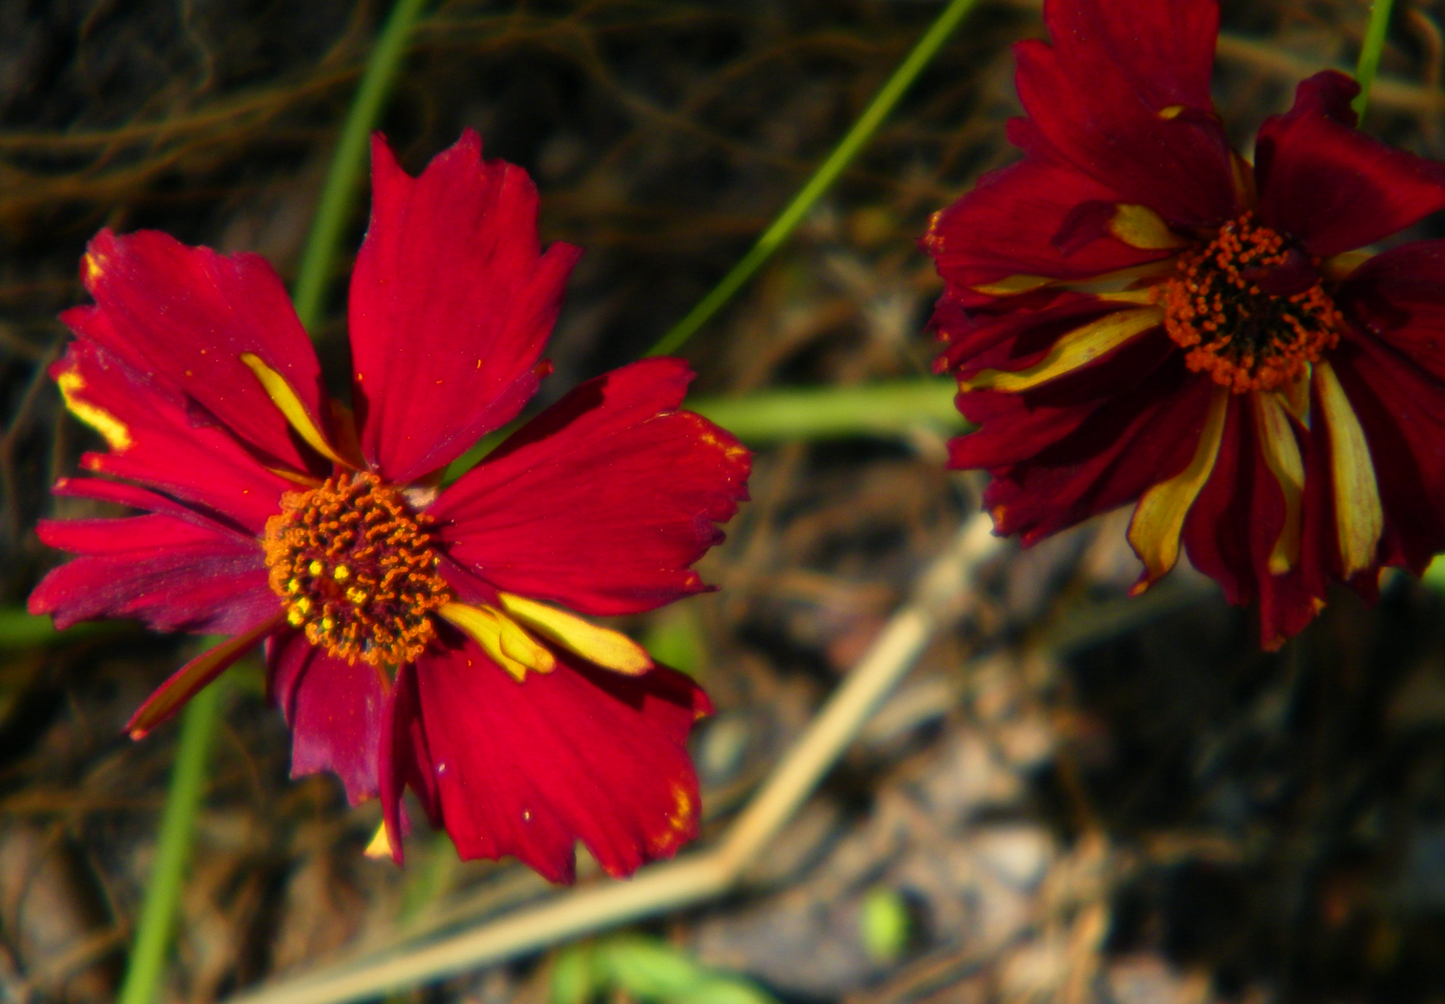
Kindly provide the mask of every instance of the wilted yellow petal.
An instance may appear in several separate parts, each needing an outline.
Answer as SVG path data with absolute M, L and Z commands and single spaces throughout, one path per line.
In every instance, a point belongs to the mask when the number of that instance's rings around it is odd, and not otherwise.
M 1185 246 L 1187 242 L 1172 231 L 1159 215 L 1145 206 L 1133 204 L 1119 204 L 1108 226 L 1110 233 L 1124 243 L 1141 250 L 1158 250 Z
M 1327 361 L 1314 364 L 1314 380 L 1319 402 L 1328 426 L 1338 543 L 1346 577 L 1373 566 L 1379 540 L 1383 531 L 1383 510 L 1372 460 L 1362 427 L 1337 377 Z
M 645 649 L 622 633 L 598 626 L 572 614 L 523 597 L 500 592 L 500 599 L 504 610 L 523 625 L 594 664 L 623 674 L 638 675 L 652 668 L 653 662 Z
M 240 359 L 256 376 L 271 399 L 295 431 L 314 449 L 323 456 L 342 466 L 353 467 L 358 465 L 344 459 L 332 448 L 313 421 L 299 397 L 282 375 L 265 364 L 259 357 L 252 353 L 242 353 Z
M 993 296 L 1010 296 L 1032 291 L 1049 284 L 1052 280 L 1046 277 L 1030 275 L 1013 275 L 992 282 L 971 286 L 972 291 Z
M 476 607 L 450 601 L 439 609 L 438 613 L 474 639 L 495 662 L 520 682 L 528 670 L 543 673 L 550 672 L 555 666 L 555 657 L 507 615 L 489 606 Z
M 1163 315 L 1160 308 L 1151 306 L 1111 313 L 1062 336 L 1043 359 L 1031 367 L 1018 371 L 985 370 L 959 383 L 966 390 L 990 389 L 1013 392 L 1031 388 L 1068 374 L 1116 349 L 1141 333 L 1161 323 Z
M 1284 527 L 1268 559 L 1268 567 L 1272 574 L 1283 574 L 1293 567 L 1299 556 L 1301 525 L 1301 504 L 1304 482 L 1304 468 L 1303 461 L 1285 404 L 1277 395 L 1270 393 L 1252 394 L 1262 453 L 1284 496 L 1286 510 Z
M 1129 541 L 1145 565 L 1145 577 L 1130 590 L 1136 594 L 1170 570 L 1178 560 L 1181 532 L 1187 514 L 1212 472 L 1220 447 L 1231 391 L 1218 386 L 1213 393 L 1205 423 L 1195 453 L 1188 466 L 1176 476 L 1149 489 L 1137 504 L 1128 532 Z

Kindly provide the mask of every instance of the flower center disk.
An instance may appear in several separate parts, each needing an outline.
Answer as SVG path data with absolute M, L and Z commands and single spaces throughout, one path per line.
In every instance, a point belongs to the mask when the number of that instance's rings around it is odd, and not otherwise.
M 285 601 L 288 622 L 333 656 L 354 662 L 358 659 L 375 666 L 394 666 L 416 659 L 436 633 L 429 614 L 451 600 L 451 590 L 437 571 L 438 556 L 425 529 L 431 521 L 427 515 L 413 512 L 396 490 L 371 473 L 336 475 L 314 490 L 284 494 L 281 512 L 267 520 L 263 543 L 271 588 Z
M 1157 288 L 1156 297 L 1165 310 L 1165 328 L 1176 343 L 1188 350 L 1185 361 L 1192 371 L 1209 373 L 1215 381 L 1237 393 L 1274 390 L 1305 375 L 1308 367 L 1336 344 L 1343 318 L 1323 287 L 1315 264 L 1272 229 L 1255 224 L 1249 213 L 1222 228 L 1210 244 L 1179 259 L 1178 273 Z

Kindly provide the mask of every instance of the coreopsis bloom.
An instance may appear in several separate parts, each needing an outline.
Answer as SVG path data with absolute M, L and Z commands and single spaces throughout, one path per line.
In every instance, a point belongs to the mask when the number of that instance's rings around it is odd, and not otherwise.
M 715 543 L 745 493 L 750 457 L 732 436 L 680 405 L 691 373 L 676 359 L 645 360 L 587 382 L 517 431 L 466 474 L 444 488 L 441 471 L 481 437 L 517 416 L 549 368 L 541 359 L 577 249 L 562 243 L 539 249 L 536 189 L 522 170 L 482 158 L 479 138 L 469 131 L 414 179 L 400 169 L 383 139 L 373 141 L 373 215 L 350 282 L 353 411 L 328 397 L 316 356 L 275 273 L 260 257 L 185 246 L 161 232 L 101 233 L 90 243 L 81 274 L 94 303 L 62 315 L 77 337 L 53 372 L 71 412 L 103 433 L 110 451 L 85 455 L 83 469 L 107 477 L 62 480 L 56 493 L 123 503 L 144 516 L 43 522 L 42 541 L 80 556 L 50 573 L 30 596 L 31 611 L 53 614 L 58 627 L 93 617 L 136 617 L 153 628 L 232 636 L 178 670 L 133 716 L 130 734 L 143 736 L 264 638 L 269 692 L 293 730 L 292 776 L 333 770 L 353 803 L 379 795 L 385 824 L 378 842 L 401 861 L 402 793 L 410 787 L 433 825 L 447 830 L 463 858 L 514 855 L 554 882 L 572 880 L 576 839 L 614 876 L 671 853 L 698 833 L 698 783 L 683 743 L 709 701 L 687 677 L 654 663 L 634 641 L 579 616 L 644 612 L 706 588 L 690 566 Z
M 1025 41 L 1016 48 L 1018 91 L 1028 116 L 1010 122 L 1009 136 L 1025 158 L 980 180 L 976 188 L 934 218 L 924 241 L 947 285 L 932 324 L 947 344 L 938 366 L 958 377 L 960 410 L 978 429 L 952 443 L 951 465 L 991 472 L 986 498 L 998 531 L 1032 542 L 1107 509 L 1134 504 L 1128 539 L 1145 566 L 1135 592 L 1169 572 L 1182 550 L 1237 603 L 1260 601 L 1263 644 L 1275 648 L 1316 615 L 1333 580 L 1374 598 L 1382 565 L 1421 571 L 1445 542 L 1445 243 L 1423 240 L 1371 255 L 1363 250 L 1445 206 L 1445 168 L 1359 133 L 1350 103 L 1358 84 L 1339 72 L 1322 72 L 1300 83 L 1292 109 L 1261 125 L 1252 165 L 1232 150 L 1208 94 L 1219 14 L 1213 0 L 1047 0 L 1044 15 L 1053 42 Z

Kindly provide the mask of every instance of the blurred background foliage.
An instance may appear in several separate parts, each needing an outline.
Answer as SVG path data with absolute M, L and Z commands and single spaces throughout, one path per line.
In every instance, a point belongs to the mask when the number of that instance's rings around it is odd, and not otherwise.
M 1340 595 L 1319 622 L 1275 656 L 1258 653 L 1254 621 L 1184 569 L 1143 601 L 1122 596 L 1137 570 L 1114 516 L 991 566 L 978 610 L 935 646 L 735 897 L 646 927 L 459 978 L 404 1000 L 982 1002 L 1445 1001 L 1445 603 L 1426 587 L 1394 577 L 1374 610 Z M 721 711 L 699 729 L 695 748 L 714 833 L 779 756 L 976 501 L 976 483 L 942 470 L 948 419 L 933 402 L 885 434 L 765 433 L 794 420 L 767 416 L 752 394 L 822 386 L 851 388 L 926 376 L 934 349 L 922 329 L 939 286 L 916 243 L 928 216 L 1011 155 L 1001 128 L 1016 109 L 1008 43 L 1041 32 L 1036 3 L 983 2 L 788 245 L 687 348 L 702 396 L 761 428 L 752 502 L 702 569 L 723 590 L 657 616 L 625 622 L 705 681 Z M 586 3 L 431 3 L 418 24 L 381 126 L 413 171 L 470 125 L 489 153 L 526 166 L 543 192 L 543 236 L 585 246 L 554 341 L 544 399 L 646 350 L 729 269 L 835 144 L 940 8 L 927 0 Z M 165 229 L 184 241 L 261 252 L 292 278 L 345 112 L 386 9 L 375 3 L 190 0 L 168 4 L 7 0 L 0 2 L 0 532 L 4 607 L 13 612 L 54 556 L 33 540 L 37 517 L 93 513 L 95 504 L 46 496 L 94 436 L 65 416 L 43 370 L 65 343 L 55 312 L 82 300 L 76 264 L 97 227 Z M 7 612 L 0 668 L 0 1001 L 110 1001 L 150 867 L 176 729 L 134 745 L 120 738 L 125 718 L 179 660 L 186 643 L 123 627 L 44 637 Z M 448 845 L 418 837 L 405 874 L 359 855 L 377 820 L 374 805 L 349 809 L 331 778 L 289 782 L 286 733 L 250 665 L 225 696 L 166 996 L 205 1001 L 339 957 L 356 957 L 538 897 L 543 883 L 511 864 L 457 863 Z M 1226 0 L 1215 97 L 1240 143 L 1317 67 L 1353 65 L 1367 13 L 1358 0 Z M 1441 10 L 1428 0 L 1398 0 L 1367 128 L 1411 150 L 1444 157 Z M 342 261 L 317 335 L 333 376 L 345 373 Z M 365 227 L 358 211 L 343 243 L 349 256 Z

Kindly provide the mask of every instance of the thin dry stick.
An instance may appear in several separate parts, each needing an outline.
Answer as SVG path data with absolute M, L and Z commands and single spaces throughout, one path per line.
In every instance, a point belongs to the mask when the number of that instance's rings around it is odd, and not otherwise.
M 501 916 L 396 957 L 299 977 L 275 987 L 232 999 L 231 1004 L 340 1004 L 410 987 L 550 946 L 564 940 L 708 900 L 735 886 L 759 851 L 775 837 L 849 745 L 877 707 L 941 628 L 955 622 L 971 605 L 975 570 L 1001 549 L 987 514 L 972 516 L 945 551 L 920 577 L 909 603 L 895 613 L 876 640 L 715 848 L 647 869 L 630 881 L 594 885 Z

